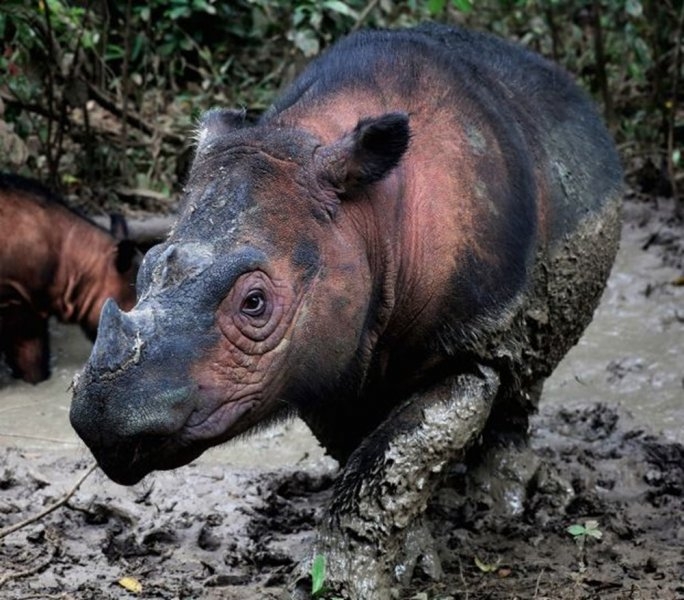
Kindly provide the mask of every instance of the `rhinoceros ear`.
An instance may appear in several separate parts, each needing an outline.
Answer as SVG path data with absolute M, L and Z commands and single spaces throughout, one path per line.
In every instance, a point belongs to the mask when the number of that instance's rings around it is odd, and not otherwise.
M 319 156 L 320 160 L 319 172 L 322 179 L 330 184 L 340 195 L 348 194 L 365 186 L 383 179 L 389 172 L 397 166 L 408 147 L 410 138 L 409 118 L 407 114 L 398 112 L 360 120 L 355 129 L 324 149 Z
M 246 126 L 246 110 L 228 109 L 222 109 L 214 108 L 204 113 L 200 119 L 198 125 L 196 132 L 197 150 L 199 154 L 204 147 L 211 144 L 212 140 L 223 137 L 226 134 Z

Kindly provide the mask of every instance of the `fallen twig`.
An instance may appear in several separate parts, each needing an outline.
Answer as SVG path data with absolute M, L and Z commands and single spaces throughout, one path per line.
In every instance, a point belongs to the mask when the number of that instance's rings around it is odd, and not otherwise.
M 356 21 L 350 31 L 356 31 L 361 26 L 368 16 L 375 8 L 379 4 L 379 0 L 372 0 L 368 4 L 363 10 L 358 17 Z
M 540 571 L 538 576 L 536 580 L 535 590 L 533 598 L 534 599 L 536 600 L 539 596 L 539 592 L 542 575 L 544 574 L 544 569 L 543 567 Z
M 469 600 L 469 591 L 467 581 L 466 581 L 461 560 L 458 556 L 459 575 L 464 588 L 464 600 Z
M 22 596 L 20 600 L 76 600 L 74 596 L 66 592 L 54 594 L 52 595 L 38 594 L 26 596 Z
M 5 574 L 0 577 L 0 587 L 1 587 L 10 581 L 33 575 L 41 571 L 50 565 L 50 564 L 54 559 L 59 548 L 54 544 L 48 557 L 35 566 L 25 570 Z
M 175 221 L 175 216 L 153 216 L 142 219 L 127 219 L 129 233 L 128 237 L 136 243 L 144 245 L 158 242 L 166 238 L 170 231 Z M 96 216 L 91 219 L 102 227 L 109 228 L 110 217 Z
M 39 594 L 26 596 L 22 596 L 20 600 L 76 600 L 75 597 L 68 593 L 64 592 L 51 595 Z
M 60 499 L 47 507 L 39 513 L 29 518 L 0 530 L 0 539 L 24 527 L 41 519 L 63 505 L 67 503 L 90 474 L 94 471 L 98 464 L 93 463 L 70 490 Z
M 47 442 L 53 443 L 57 443 L 71 445 L 76 445 L 79 443 L 72 440 L 68 440 L 41 436 L 35 436 L 23 434 L 19 434 L 9 433 L 0 432 L 0 437 L 15 438 L 24 439 Z
M 165 130 L 160 130 L 151 126 L 140 116 L 129 110 L 126 111 L 97 87 L 88 81 L 89 95 L 96 103 L 113 114 L 118 118 L 124 120 L 127 124 L 132 126 L 146 134 L 151 136 L 156 135 L 160 136 L 163 140 L 174 145 L 182 145 L 186 142 L 186 138 L 173 132 Z

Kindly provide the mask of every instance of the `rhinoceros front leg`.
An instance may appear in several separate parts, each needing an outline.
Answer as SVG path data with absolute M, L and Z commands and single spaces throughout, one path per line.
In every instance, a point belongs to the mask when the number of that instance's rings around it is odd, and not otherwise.
M 402 571 L 411 570 L 417 549 L 410 558 L 411 547 L 420 547 L 426 533 L 422 525 L 422 515 L 444 468 L 450 462 L 461 457 L 467 447 L 483 429 L 499 386 L 499 378 L 492 369 L 482 366 L 476 372 L 452 377 L 412 397 L 376 429 L 351 456 L 336 485 L 329 511 L 320 527 L 312 558 L 319 555 L 325 557 L 325 597 L 357 600 L 389 598 L 391 587 L 396 585 Z M 298 582 L 299 598 L 310 597 L 310 586 L 305 577 Z

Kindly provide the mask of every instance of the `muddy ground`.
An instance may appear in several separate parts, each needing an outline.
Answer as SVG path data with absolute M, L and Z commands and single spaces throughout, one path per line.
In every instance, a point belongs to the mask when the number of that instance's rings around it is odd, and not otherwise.
M 494 514 L 468 490 L 460 469 L 455 467 L 430 506 L 429 517 L 444 573 L 441 581 L 431 581 L 418 567 L 408 588 L 397 590 L 397 598 L 421 600 L 472 599 L 684 599 L 684 445 L 684 356 L 675 343 L 684 343 L 684 296 L 680 282 L 670 276 L 656 284 L 646 275 L 639 275 L 625 306 L 642 306 L 644 320 L 657 313 L 662 357 L 645 360 L 636 349 L 603 348 L 584 362 L 578 357 L 581 373 L 570 366 L 547 388 L 541 413 L 534 421 L 527 496 L 517 513 Z M 287 598 L 286 583 L 296 562 L 304 559 L 336 473 L 336 463 L 325 457 L 295 424 L 242 444 L 242 451 L 254 460 L 232 461 L 219 454 L 170 473 L 156 473 L 130 489 L 115 485 L 95 470 L 63 505 L 44 517 L 4 536 L 3 529 L 20 523 L 66 495 L 93 462 L 86 450 L 78 446 L 21 443 L 1 434 L 11 429 L 31 432 L 31 425 L 9 420 L 7 411 L 0 421 L 0 598 L 13 600 L 33 598 L 91 599 L 149 598 L 265 600 Z M 667 211 L 655 211 L 653 205 L 633 202 L 628 205 L 624 239 L 634 253 L 647 253 L 668 266 L 668 273 L 683 273 L 682 227 L 666 223 Z M 582 548 L 567 531 L 567 527 L 595 520 L 602 539 L 588 537 Z M 620 396 L 642 398 L 641 405 L 623 405 Z M 143 591 L 128 591 L 138 583 Z

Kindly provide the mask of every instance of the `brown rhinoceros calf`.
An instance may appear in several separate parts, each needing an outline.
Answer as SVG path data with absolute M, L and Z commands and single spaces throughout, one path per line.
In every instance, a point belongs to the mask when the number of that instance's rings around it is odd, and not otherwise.
M 115 299 L 123 309 L 130 309 L 135 302 L 136 250 L 132 242 L 125 240 L 125 223 L 121 217 L 112 220 L 112 233 L 108 232 L 67 208 L 56 196 L 36 181 L 15 175 L 0 174 L 0 355 L 4 357 L 14 376 L 31 383 L 43 381 L 50 376 L 48 318 L 53 315 L 65 323 L 79 323 L 90 339 L 95 339 L 101 309 L 107 297 Z
M 614 259 L 618 240 L 621 169 L 612 142 L 589 100 L 562 70 L 532 53 L 487 35 L 439 26 L 423 26 L 412 30 L 356 32 L 316 59 L 254 126 L 236 111 L 212 110 L 202 118 L 181 214 L 169 239 L 146 255 L 138 277 L 138 304 L 126 315 L 111 302 L 104 307 L 100 335 L 75 390 L 70 419 L 105 471 L 113 480 L 130 485 L 151 471 L 184 465 L 206 450 L 281 414 L 299 414 L 331 454 L 345 464 L 316 548 L 328 558 L 327 586 L 341 595 L 367 599 L 385 598 L 402 536 L 419 518 L 442 467 L 483 434 L 485 440 L 521 438 L 544 381 L 589 323 Z

